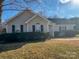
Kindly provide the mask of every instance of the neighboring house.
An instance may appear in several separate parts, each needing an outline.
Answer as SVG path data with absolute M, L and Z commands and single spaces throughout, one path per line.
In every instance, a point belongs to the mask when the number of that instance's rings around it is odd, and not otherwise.
M 72 21 L 62 18 L 52 18 L 54 19 L 49 19 L 50 21 L 56 23 L 57 26 L 58 24 L 59 29 L 62 30 L 75 30 L 75 28 L 76 24 L 74 23 L 72 23 Z
M 73 18 L 65 19 L 65 18 L 58 18 L 58 19 L 55 19 L 54 20 L 52 19 L 53 22 L 55 22 L 56 24 L 69 24 L 71 25 L 74 26 L 74 31 L 78 31 L 79 32 L 79 17 L 73 17 Z M 74 25 L 75 25 L 75 26 Z M 70 27 L 71 28 L 71 27 Z
M 18 32 L 45 32 L 45 33 L 49 32 L 50 35 L 54 37 L 54 32 L 59 31 L 61 31 L 66 30 L 64 31 L 69 30 L 74 30 L 74 26 L 76 25 L 70 24 L 57 24 L 54 22 L 44 17 L 42 17 L 42 16 L 35 13 L 30 10 L 25 10 L 27 11 L 24 11 L 19 14 L 13 18 L 9 20 L 6 24 L 6 31 L 7 33 Z
M 67 34 L 68 32 L 68 35 L 73 36 L 74 33 L 75 35 L 75 28 L 76 24 L 72 23 L 73 22 L 69 20 L 64 18 L 48 18 L 49 20 L 57 24 L 55 25 L 59 27 L 56 28 L 58 28 L 58 32 L 57 30 L 58 33 L 59 31 L 62 36 L 66 34 L 65 33 Z M 69 33 L 70 33 L 70 34 L 69 35 Z M 71 33 L 72 33 L 72 34 L 71 35 Z M 56 37 L 56 34 L 55 35 Z M 60 36 L 60 35 L 59 34 L 59 36 Z
M 74 17 L 69 20 L 72 24 L 76 24 L 75 28 L 76 29 L 74 30 L 79 32 L 79 17 Z

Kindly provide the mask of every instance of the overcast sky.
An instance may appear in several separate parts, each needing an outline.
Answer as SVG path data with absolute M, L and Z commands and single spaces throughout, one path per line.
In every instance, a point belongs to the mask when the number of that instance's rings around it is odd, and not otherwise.
M 79 6 L 78 8 L 79 4 L 79 1 L 77 0 L 40 0 L 39 3 L 39 4 L 35 2 L 34 2 L 27 6 L 30 7 L 33 11 L 38 12 L 42 11 L 42 13 L 43 15 L 48 17 L 52 17 L 56 15 L 58 15 L 58 17 L 63 17 L 67 18 L 74 17 L 79 17 Z M 3 11 L 2 17 L 3 21 L 4 21 L 14 16 L 19 12 L 17 11 Z M 6 8 L 6 7 L 5 6 L 5 8 Z

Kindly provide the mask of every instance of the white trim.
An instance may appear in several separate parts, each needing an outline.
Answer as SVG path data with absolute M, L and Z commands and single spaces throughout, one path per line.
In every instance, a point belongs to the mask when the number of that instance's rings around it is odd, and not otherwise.
M 31 20 L 37 16 L 38 15 L 35 15 L 29 19 L 24 23 L 27 23 L 31 21 Z
M 35 15 L 39 16 L 45 20 L 49 22 L 51 22 L 51 21 L 44 17 L 38 14 Z
M 49 20 L 45 17 L 40 15 L 40 14 L 32 12 L 34 14 L 41 17 L 42 18 L 47 21 L 52 22 Z
M 49 30 L 49 21 L 47 24 L 47 32 L 51 32 Z
M 39 14 L 33 12 L 31 13 L 36 14 L 25 22 L 26 23 L 27 23 L 37 16 L 42 17 L 40 18 L 44 18 L 42 19 L 48 22 L 52 22 L 51 21 L 47 19 L 47 18 L 42 16 Z
M 31 20 L 37 16 L 39 16 L 45 20 L 49 22 L 51 22 L 51 21 L 44 17 L 38 14 L 31 11 L 30 12 L 34 14 L 36 14 L 29 19 L 25 21 L 27 22 L 24 23 L 27 23 Z M 26 11 L 28 11 L 26 10 L 24 11 L 23 11 L 19 13 L 15 16 L 11 18 L 7 21 L 6 22 L 7 25 L 8 23 L 9 22 L 22 14 Z
M 48 22 L 52 22 L 50 21 L 44 17 L 43 17 L 39 15 L 35 14 L 34 16 L 29 19 L 24 23 L 27 23 L 31 21 L 31 20 L 37 16 L 42 17 L 40 18 L 44 18 L 42 19 Z

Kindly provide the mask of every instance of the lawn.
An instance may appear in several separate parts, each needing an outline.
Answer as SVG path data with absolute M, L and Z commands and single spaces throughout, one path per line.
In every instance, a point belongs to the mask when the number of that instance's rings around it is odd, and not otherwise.
M 53 40 L 48 40 L 44 42 L 29 43 L 23 42 L 24 43 L 19 43 L 5 44 L 0 44 L 0 59 L 79 59 L 79 40 L 67 40 L 70 39 L 79 39 L 79 38 L 62 38 L 60 39 L 64 39 L 66 40 L 55 39 L 57 40 L 51 39 Z

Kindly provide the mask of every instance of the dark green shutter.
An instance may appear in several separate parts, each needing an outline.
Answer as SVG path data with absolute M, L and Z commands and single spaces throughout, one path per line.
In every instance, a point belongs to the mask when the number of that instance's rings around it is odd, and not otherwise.
M 15 25 L 12 25 L 12 32 L 15 32 Z
M 35 25 L 32 25 L 32 29 L 34 33 L 35 31 Z
M 23 32 L 23 25 L 20 26 L 21 32 Z
M 41 32 L 45 31 L 44 30 L 44 28 L 42 24 L 41 26 Z

